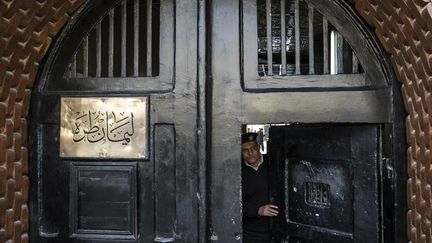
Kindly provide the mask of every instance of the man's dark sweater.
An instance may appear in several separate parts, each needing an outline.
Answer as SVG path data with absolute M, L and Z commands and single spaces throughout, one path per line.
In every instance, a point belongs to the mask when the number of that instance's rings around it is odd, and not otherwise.
M 268 165 L 265 160 L 259 167 L 257 171 L 242 162 L 242 200 L 243 222 L 243 230 L 244 242 L 249 242 L 246 240 L 260 240 L 267 243 L 270 239 L 270 226 L 269 217 L 261 216 L 258 215 L 258 211 L 260 207 L 269 203 L 269 193 L 268 170 Z

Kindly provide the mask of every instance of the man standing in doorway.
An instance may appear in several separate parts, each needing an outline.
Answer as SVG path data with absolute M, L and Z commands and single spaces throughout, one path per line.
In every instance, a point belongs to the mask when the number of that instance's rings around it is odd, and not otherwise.
M 274 217 L 278 215 L 278 207 L 269 202 L 269 191 L 268 162 L 264 160 L 263 156 L 260 152 L 259 145 L 257 141 L 257 133 L 244 133 L 241 138 L 242 142 L 241 148 L 242 154 L 242 209 L 243 213 L 242 217 L 243 221 L 243 243 L 268 243 L 271 241 L 270 222 L 270 217 Z
M 260 147 L 260 150 L 264 151 L 264 144 L 263 146 L 264 139 L 263 128 L 259 128 L 259 130 L 257 134 L 258 134 L 257 136 L 257 140 Z

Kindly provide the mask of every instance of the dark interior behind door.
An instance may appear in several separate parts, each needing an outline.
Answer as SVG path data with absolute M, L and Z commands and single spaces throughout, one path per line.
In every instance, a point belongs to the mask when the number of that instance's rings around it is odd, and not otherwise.
M 380 141 L 379 137 L 380 129 L 379 125 L 350 125 L 320 124 L 318 125 L 298 125 L 274 126 L 270 128 L 270 142 L 269 149 L 272 171 L 277 181 L 276 185 L 277 201 L 281 208 L 279 218 L 273 221 L 273 227 L 279 238 L 283 238 L 288 242 L 326 242 L 330 243 L 343 242 L 378 242 L 380 233 L 379 221 L 380 201 L 378 186 L 379 176 Z

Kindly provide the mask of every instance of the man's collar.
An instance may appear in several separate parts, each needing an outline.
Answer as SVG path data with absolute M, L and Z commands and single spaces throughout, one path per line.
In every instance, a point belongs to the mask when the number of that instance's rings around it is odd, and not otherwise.
M 263 162 L 263 156 L 261 153 L 260 160 L 260 161 L 256 167 L 253 166 L 249 164 L 245 161 L 244 162 L 246 165 L 247 166 L 255 170 L 256 171 L 258 170 L 260 166 Z

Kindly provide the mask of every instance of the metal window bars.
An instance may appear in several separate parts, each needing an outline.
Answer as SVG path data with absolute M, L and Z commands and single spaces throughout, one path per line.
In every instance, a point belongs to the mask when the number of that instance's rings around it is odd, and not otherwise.
M 158 76 L 159 72 L 159 66 L 154 64 L 159 63 L 159 24 L 160 0 L 124 0 L 115 8 L 110 10 L 108 14 L 102 18 L 84 39 L 80 47 L 72 58 L 71 62 L 65 75 L 66 78 L 111 77 L 147 77 Z
M 349 45 L 331 24 L 317 11 L 303 0 L 257 0 L 258 66 L 258 72 L 260 76 L 310 75 L 319 74 L 342 74 L 359 73 L 363 72 L 360 64 L 355 54 Z M 330 38 L 332 31 L 336 36 L 334 46 L 331 45 Z M 331 73 L 331 65 L 336 65 L 335 71 Z

